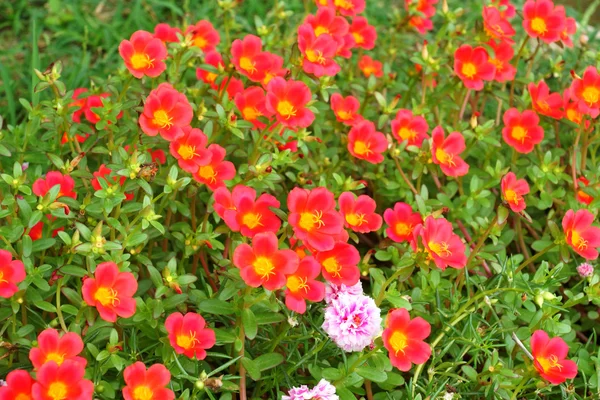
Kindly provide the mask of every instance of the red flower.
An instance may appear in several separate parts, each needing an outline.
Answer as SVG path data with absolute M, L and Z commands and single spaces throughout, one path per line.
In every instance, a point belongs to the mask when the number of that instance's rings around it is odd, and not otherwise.
M 551 0 L 528 0 L 523 7 L 523 26 L 528 35 L 533 38 L 538 38 L 547 43 L 551 43 L 559 40 L 566 24 L 566 17 L 564 7 L 560 6 L 556 7 Z
M 252 237 L 259 233 L 270 232 L 277 233 L 281 225 L 281 220 L 269 209 L 272 207 L 277 208 L 281 207 L 279 201 L 273 196 L 269 194 L 262 194 L 256 200 L 256 193 L 254 189 L 240 185 L 236 185 L 231 196 L 232 203 L 223 210 L 223 219 L 231 230 L 236 232 L 240 231 L 243 236 Z M 217 200 L 217 196 L 215 192 L 215 200 Z M 238 186 L 241 186 L 237 191 Z
M 492 0 L 491 5 L 491 6 L 495 7 L 499 10 L 502 17 L 505 18 L 511 19 L 516 15 L 516 11 L 515 6 L 510 3 L 510 0 Z
M 244 91 L 244 86 L 242 81 L 233 77 L 228 78 L 230 79 L 223 79 L 219 88 L 219 95 L 220 97 L 224 90 L 226 91 L 230 100 L 234 98 L 236 94 L 240 93 Z
M 23 263 L 18 260 L 12 260 L 12 256 L 10 252 L 5 250 L 0 250 L 0 297 L 9 298 L 15 294 L 19 290 L 17 285 L 25 279 L 26 275 Z
M 566 238 L 566 242 L 572 247 L 574 251 L 587 260 L 594 260 L 598 258 L 598 253 L 597 248 L 600 247 L 600 228 L 592 226 L 594 220 L 594 216 L 589 210 L 579 210 L 575 212 L 569 209 L 562 220 L 562 225 Z
M 349 25 L 346 19 L 340 16 L 336 16 L 335 9 L 326 7 L 318 8 L 316 15 L 309 14 L 306 18 L 304 22 L 312 27 L 314 32 L 317 37 L 323 34 L 330 34 L 336 41 L 343 39 L 347 34 L 349 30 Z
M 137 362 L 125 368 L 123 375 L 126 385 L 122 391 L 123 396 L 125 400 L 174 400 L 175 396 L 172 390 L 164 388 L 170 383 L 171 375 L 168 369 L 163 364 L 155 364 L 146 369 L 145 365 L 141 362 Z
M 183 35 L 180 29 L 176 27 L 172 27 L 168 24 L 164 23 L 160 23 L 155 26 L 154 33 L 154 37 L 164 42 L 172 42 L 176 43 L 180 41 L 177 34 Z
M 516 33 L 509 21 L 502 17 L 500 11 L 495 6 L 483 6 L 483 12 L 484 30 L 491 39 L 497 39 L 502 42 L 505 42 L 510 45 L 515 44 L 512 38 Z
M 213 154 L 206 148 L 208 139 L 204 133 L 199 129 L 187 126 L 182 128 L 183 135 L 178 137 L 171 142 L 169 147 L 171 155 L 177 159 L 180 168 L 188 172 L 193 173 L 197 172 L 200 167 L 209 163 Z
M 460 237 L 453 233 L 452 224 L 443 218 L 436 219 L 432 216 L 428 216 L 425 220 L 424 225 L 417 226 L 414 230 L 414 240 L 411 244 L 414 251 L 421 244 L 428 256 L 428 260 L 433 261 L 438 268 L 444 270 L 449 266 L 454 268 L 461 269 L 466 266 L 467 258 L 465 254 L 465 246 Z
M 383 77 L 382 64 L 380 61 L 375 61 L 369 56 L 365 55 L 361 57 L 358 63 L 359 68 L 366 78 L 370 77 L 371 75 L 375 75 L 375 77 Z
M 319 263 L 311 256 L 307 256 L 300 261 L 297 270 L 292 274 L 287 276 L 285 296 L 285 304 L 291 310 L 303 314 L 306 310 L 306 300 L 313 302 L 318 302 L 323 300 L 325 296 L 325 284 L 315 279 L 320 275 L 321 267 Z
M 178 312 L 169 315 L 165 322 L 165 327 L 168 333 L 170 343 L 177 354 L 184 354 L 190 358 L 196 358 L 202 361 L 206 356 L 206 350 L 214 346 L 216 342 L 215 332 L 211 329 L 207 328 L 204 318 L 200 315 L 196 313 L 190 312 L 184 315 Z
M 83 114 L 87 106 L 86 107 L 87 102 L 87 98 L 80 98 L 80 95 L 87 92 L 89 90 L 86 88 L 78 88 L 74 90 L 72 97 L 73 102 L 69 104 L 69 107 L 77 107 L 77 109 L 73 112 L 72 117 L 73 122 L 81 123 L 81 114 Z
M 562 338 L 557 337 L 550 339 L 547 333 L 542 330 L 536 330 L 531 337 L 531 351 L 534 358 L 534 365 L 542 378 L 556 385 L 563 383 L 568 379 L 572 379 L 576 377 L 578 370 L 576 363 L 566 359 L 569 348 Z
M 483 89 L 484 81 L 493 81 L 495 74 L 495 65 L 490 62 L 488 53 L 485 48 L 480 46 L 473 48 L 468 45 L 463 45 L 455 51 L 454 68 L 455 72 L 467 88 L 478 91 Z
M 185 34 L 189 36 L 194 46 L 199 48 L 206 53 L 213 51 L 220 41 L 220 37 L 218 33 L 210 22 L 206 20 L 200 20 L 194 25 L 189 26 L 186 30 Z
M 333 193 L 324 187 L 318 187 L 312 190 L 309 190 L 296 187 L 288 194 L 287 204 L 289 212 L 288 219 L 289 224 L 293 227 L 295 235 L 307 245 L 319 251 L 326 251 L 332 249 L 335 243 L 335 236 L 341 234 L 343 230 L 343 218 L 341 214 L 335 210 L 335 201 Z
M 311 100 L 312 95 L 306 84 L 300 81 L 289 80 L 287 81 L 280 77 L 275 77 L 269 83 L 267 87 L 266 102 L 266 109 L 276 117 L 279 123 L 290 129 L 310 127 L 315 117 L 313 112 L 306 108 L 306 104 Z
M 469 170 L 469 165 L 459 156 L 466 149 L 464 137 L 458 132 L 452 132 L 445 139 L 443 130 L 441 126 L 437 126 L 432 133 L 431 151 L 433 163 L 440 165 L 442 171 L 445 175 L 454 177 L 463 176 L 467 174 Z
M 583 117 L 583 113 L 579 109 L 579 100 L 571 101 L 571 92 L 569 87 L 563 93 L 563 99 L 564 117 L 577 125 L 581 124 Z M 588 126 L 586 123 L 586 129 Z M 588 123 L 590 121 L 585 121 Z
M 119 53 L 123 59 L 127 68 L 133 76 L 139 79 L 144 76 L 153 77 L 158 77 L 166 68 L 164 61 L 167 57 L 167 48 L 161 39 L 155 38 L 151 33 L 140 30 L 133 33 L 129 41 L 124 39 L 119 46 Z
M 358 251 L 353 245 L 341 242 L 337 242 L 331 250 L 317 252 L 315 257 L 322 267 L 322 273 L 324 278 L 329 282 L 336 285 L 341 285 L 352 286 L 359 282 L 360 276 L 360 271 L 357 265 L 360 261 L 360 255 Z
M 230 161 L 224 161 L 226 150 L 222 147 L 216 144 L 211 144 L 208 148 L 208 150 L 211 154 L 211 160 L 209 164 L 201 166 L 193 175 L 193 178 L 197 181 L 205 184 L 212 190 L 225 185 L 224 181 L 233 179 L 236 173 L 235 166 Z
M 353 35 L 349 33 L 340 38 L 335 40 L 338 42 L 338 47 L 336 55 L 345 58 L 351 58 L 352 54 L 351 50 L 355 47 L 355 43 Z
M 494 57 L 490 56 L 489 61 L 491 63 L 496 67 L 495 71 L 494 80 L 498 82 L 503 82 L 512 81 L 515 77 L 516 73 L 516 69 L 510 62 L 514 55 L 514 51 L 511 44 L 504 42 L 500 42 L 496 43 L 493 39 L 487 42 L 494 52 Z
M 83 111 L 86 118 L 91 124 L 95 124 L 99 122 L 101 118 L 94 110 L 96 108 L 104 108 L 103 99 L 108 98 L 110 95 L 107 93 L 100 93 L 102 94 L 89 96 L 86 100 L 86 106 Z M 118 119 L 122 118 L 123 113 L 122 111 L 115 117 Z M 107 124 L 112 124 L 109 120 Z
M 363 17 L 355 17 L 352 21 L 349 30 L 352 35 L 353 35 L 356 47 L 362 48 L 366 50 L 370 50 L 374 48 L 377 35 L 375 27 L 368 24 L 368 20 Z
M 415 15 L 410 17 L 409 22 L 408 20 L 409 25 L 416 29 L 419 33 L 424 34 L 433 29 L 433 24 L 431 20 L 426 18 L 424 18 L 418 15 Z
M 345 222 L 345 226 L 356 232 L 364 233 L 376 231 L 382 226 L 382 217 L 375 213 L 376 207 L 376 201 L 367 195 L 361 195 L 356 198 L 354 194 L 350 192 L 343 192 L 338 199 L 340 211 L 344 217 Z
M 588 66 L 585 71 L 582 78 L 577 78 L 573 80 L 570 88 L 570 92 L 572 100 L 578 103 L 579 111 L 582 113 L 590 115 L 592 118 L 596 118 L 600 113 L 600 75 L 594 66 Z
M 347 16 L 354 16 L 363 12 L 365 8 L 365 0 L 333 0 L 333 3 L 338 12 L 342 15 Z
M 365 160 L 371 163 L 376 164 L 381 163 L 384 159 L 383 153 L 387 148 L 389 143 L 383 133 L 376 131 L 375 125 L 371 122 L 365 120 L 353 126 L 348 134 L 348 143 L 347 147 L 349 151 L 354 157 Z
M 233 42 L 231 47 L 232 61 L 238 71 L 243 75 L 247 77 L 252 81 L 256 82 L 260 82 L 264 79 L 266 72 L 270 67 L 270 59 L 269 55 L 262 51 L 262 42 L 259 37 L 252 35 L 246 35 L 243 40 L 237 39 Z
M 335 93 L 331 95 L 330 101 L 331 109 L 334 111 L 337 121 L 342 122 L 343 124 L 351 126 L 363 120 L 363 117 L 358 113 L 360 106 L 359 100 L 352 96 L 343 97 L 340 93 Z
M 221 187 L 217 188 L 214 192 L 214 202 L 213 207 L 215 211 L 220 218 L 224 219 L 226 210 L 230 210 L 237 211 L 233 198 L 241 198 L 245 196 L 255 197 L 254 189 L 248 187 L 240 184 L 235 186 L 231 192 L 225 187 Z
M 392 135 L 400 142 L 407 141 L 407 145 L 421 147 L 423 140 L 430 138 L 427 133 L 429 127 L 425 119 L 421 116 L 414 116 L 411 110 L 401 109 L 397 113 L 395 119 L 391 121 Z
M 49 328 L 40 333 L 37 339 L 38 343 L 38 347 L 34 347 L 30 350 L 29 357 L 34 367 L 38 369 L 48 362 L 53 361 L 59 366 L 68 360 L 74 361 L 80 364 L 84 369 L 87 363 L 87 359 L 77 356 L 83 351 L 84 345 L 80 336 L 76 333 L 70 332 L 66 333 L 61 337 L 57 330 Z
M 207 71 L 197 67 L 196 74 L 197 79 L 201 80 L 206 83 L 210 84 L 213 89 L 217 89 L 216 80 L 218 76 L 216 73 Z M 218 69 L 225 67 L 221 56 L 219 52 L 214 51 L 206 52 L 204 59 L 204 63 L 212 66 Z
M 261 83 L 265 89 L 272 78 L 279 76 L 280 77 L 284 77 L 288 74 L 289 70 L 283 67 L 284 62 L 283 58 L 277 55 L 267 52 L 264 53 L 269 57 L 269 62 L 270 66 L 265 71 L 265 75 L 261 82 Z
M 139 116 L 139 123 L 144 133 L 150 136 L 155 136 L 159 133 L 165 140 L 172 141 L 183 134 L 182 128 L 189 125 L 193 117 L 193 110 L 185 95 L 177 91 L 169 83 L 161 83 L 156 89 L 152 90 L 145 101 L 143 113 Z
M 79 135 L 80 134 L 75 134 L 74 138 L 70 139 L 67 132 L 64 132 L 62 137 L 61 140 L 61 145 L 64 145 L 71 141 L 72 142 L 76 141 L 79 143 L 84 143 L 86 139 L 90 136 L 89 134 Z
M 13 370 L 6 375 L 6 386 L 0 386 L 0 400 L 32 400 L 32 387 L 35 382 L 30 376 L 28 372 L 23 370 Z
M 578 190 L 576 194 L 576 199 L 580 202 L 584 204 L 588 205 L 595 199 L 590 195 L 581 190 Z M 583 186 L 587 187 L 589 185 L 589 181 L 584 177 L 582 176 L 577 179 L 577 182 L 578 186 Z M 30 234 L 31 236 L 31 231 Z
M 158 149 L 153 151 L 152 149 L 147 149 L 147 152 L 150 153 L 152 163 L 153 162 L 155 162 L 162 165 L 166 163 L 166 158 L 165 153 L 162 149 Z
M 536 144 L 538 144 L 543 140 L 544 134 L 543 128 L 539 126 L 539 118 L 537 114 L 531 110 L 527 110 L 521 113 L 515 108 L 511 108 L 505 112 L 503 119 L 505 126 L 502 132 L 503 137 L 506 143 L 515 149 L 517 152 L 525 154 L 531 152 Z
M 434 16 L 436 11 L 435 6 L 438 2 L 438 0 L 417 0 L 415 5 L 414 0 L 405 0 L 405 9 L 408 11 L 417 11 L 425 16 L 426 18 L 430 18 Z
M 94 389 L 94 385 L 90 380 L 84 379 L 85 369 L 80 363 L 71 360 L 67 360 L 59 366 L 56 362 L 50 361 L 44 364 L 37 372 L 37 382 L 34 383 L 32 389 L 32 398 L 38 400 L 57 400 L 61 399 L 76 400 L 92 400 Z
M 340 67 L 334 60 L 338 48 L 338 44 L 330 34 L 322 34 L 317 37 L 311 26 L 307 24 L 302 24 L 298 30 L 298 47 L 303 56 L 302 64 L 304 72 L 313 74 L 318 77 L 325 76 L 334 76 L 340 71 Z
M 560 36 L 561 40 L 565 46 L 571 48 L 573 47 L 572 36 L 576 33 L 577 29 L 576 20 L 568 16 L 565 21 L 565 26 Z
M 59 185 L 60 189 L 57 196 L 57 199 L 63 197 L 68 197 L 76 199 L 77 195 L 73 190 L 75 185 L 74 180 L 68 175 L 63 175 L 59 172 L 55 171 L 47 172 L 45 179 L 40 178 L 35 181 L 32 188 L 34 194 L 41 197 L 46 195 L 52 187 Z
M 536 85 L 533 83 L 529 83 L 528 88 L 534 110 L 541 114 L 557 119 L 563 119 L 563 113 L 561 109 L 563 106 L 563 99 L 560 93 L 550 93 L 549 88 L 543 80 Z
M 97 191 L 102 189 L 98 179 L 102 179 L 110 185 L 109 181 L 106 178 L 111 174 L 112 170 L 106 167 L 105 164 L 101 164 L 97 172 L 92 173 L 94 178 L 91 181 L 92 188 Z M 127 178 L 123 176 L 118 177 L 113 175 L 113 182 L 117 183 L 121 186 L 123 186 Z M 133 193 L 126 193 L 125 196 L 126 200 L 131 200 L 135 197 Z
M 513 172 L 509 172 L 502 178 L 501 183 L 502 196 L 509 205 L 513 212 L 517 212 L 518 213 L 522 211 L 527 207 L 523 196 L 530 192 L 530 188 L 526 181 L 522 179 L 517 180 L 516 176 Z
M 385 328 L 382 334 L 384 345 L 388 351 L 390 360 L 393 366 L 404 372 L 410 371 L 412 364 L 420 365 L 424 363 L 431 357 L 431 347 L 423 341 L 430 335 L 431 329 L 430 324 L 421 317 L 417 317 L 411 320 L 408 312 L 405 308 L 394 309 L 389 311 L 386 320 Z
M 30 229 L 28 234 L 32 240 L 33 241 L 35 241 L 41 239 L 43 235 L 43 227 L 44 225 L 42 221 L 41 221 L 37 223 Z
M 258 287 L 262 285 L 265 289 L 272 291 L 282 288 L 286 283 L 286 275 L 292 274 L 297 270 L 299 261 L 296 253 L 291 250 L 279 250 L 277 236 L 272 232 L 266 232 L 255 235 L 252 240 L 252 247 L 245 243 L 240 244 L 234 251 L 233 260 L 234 265 L 240 269 L 240 274 L 245 283 L 249 286 L 254 287 Z
M 119 272 L 118 266 L 113 262 L 105 262 L 98 265 L 94 274 L 94 278 L 88 278 L 83 282 L 82 293 L 84 301 L 90 306 L 96 307 L 102 319 L 109 322 L 115 322 L 117 317 L 128 318 L 135 314 L 136 307 L 136 303 L 132 296 L 134 295 L 138 287 L 138 283 L 132 273 L 128 272 Z
M 422 225 L 423 221 L 421 215 L 417 212 L 413 212 L 412 207 L 408 204 L 401 202 L 396 202 L 393 209 L 386 209 L 383 217 L 388 227 L 386 230 L 387 237 L 394 241 L 399 243 L 406 242 L 412 242 L 414 238 L 413 232 L 416 226 Z
M 244 120 L 251 122 L 255 128 L 262 129 L 266 127 L 265 123 L 258 120 L 259 117 L 263 116 L 268 118 L 272 115 L 266 110 L 266 96 L 264 90 L 259 87 L 251 87 L 235 95 L 235 103 Z

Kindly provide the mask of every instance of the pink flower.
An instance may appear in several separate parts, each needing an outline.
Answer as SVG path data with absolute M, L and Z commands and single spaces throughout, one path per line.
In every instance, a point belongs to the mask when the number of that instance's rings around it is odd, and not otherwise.
M 317 37 L 311 26 L 307 24 L 302 24 L 298 30 L 298 46 L 303 56 L 302 63 L 304 72 L 315 75 L 316 77 L 327 76 L 334 76 L 340 71 L 340 67 L 334 60 L 337 50 L 338 44 L 330 34 L 322 34 Z
M 321 271 L 321 265 L 311 256 L 307 256 L 301 260 L 296 271 L 287 276 L 285 296 L 285 304 L 291 310 L 303 314 L 306 310 L 306 300 L 313 302 L 318 302 L 324 299 L 325 293 L 325 283 L 316 280 Z
M 377 37 L 376 30 L 374 26 L 369 25 L 367 19 L 363 17 L 355 17 L 352 21 L 349 30 L 352 35 L 353 35 L 356 46 L 362 48 L 366 50 L 370 50 L 374 48 Z
M 594 260 L 598 258 L 598 252 L 597 248 L 600 247 L 600 228 L 593 226 L 594 216 L 590 211 L 582 209 L 575 212 L 569 209 L 562 220 L 562 225 L 566 238 L 566 242 L 572 247 L 574 251 L 587 260 Z
M 384 213 L 384 219 L 388 227 L 386 231 L 387 236 L 392 240 L 399 243 L 406 242 L 412 242 L 414 238 L 413 232 L 415 228 L 423 223 L 421 215 L 417 212 L 413 212 L 412 207 L 408 204 L 401 202 L 397 202 L 392 209 L 386 209 Z
M 504 113 L 503 120 L 505 126 L 502 131 L 502 135 L 505 142 L 512 147 L 518 152 L 524 154 L 529 153 L 533 150 L 535 145 L 539 144 L 543 140 L 544 134 L 544 130 L 539 124 L 539 118 L 537 114 L 531 110 L 527 110 L 521 113 L 515 108 L 511 108 Z
M 484 81 L 493 81 L 495 74 L 495 65 L 491 63 L 486 49 L 480 46 L 473 48 L 468 45 L 463 45 L 455 51 L 454 68 L 455 72 L 467 88 L 478 91 L 483 89 L 484 85 Z
M 304 128 L 310 126 L 315 118 L 313 112 L 306 107 L 307 103 L 311 100 L 312 95 L 307 85 L 300 81 L 291 80 L 287 81 L 280 77 L 274 77 L 267 86 L 266 105 L 266 109 L 276 117 L 278 122 L 289 129 Z
M 537 85 L 532 82 L 528 86 L 528 90 L 531 97 L 534 110 L 541 114 L 557 119 L 563 119 L 563 114 L 562 108 L 563 106 L 563 99 L 561 93 L 550 93 L 549 88 L 546 83 L 542 80 Z
M 340 211 L 344 217 L 346 227 L 351 229 L 356 232 L 366 233 L 369 232 L 376 231 L 382 226 L 382 217 L 375 213 L 376 205 L 375 200 L 366 195 L 360 195 L 357 199 L 352 192 L 343 192 L 338 199 Z
M 359 114 L 360 102 L 353 96 L 348 96 L 344 98 L 341 94 L 335 93 L 331 95 L 330 101 L 331 109 L 333 110 L 337 120 L 348 126 L 352 126 L 362 121 L 363 117 Z
M 18 284 L 25 280 L 26 274 L 24 266 L 22 262 L 18 260 L 12 260 L 12 255 L 9 251 L 0 249 L 0 298 L 9 298 L 19 291 Z
M 569 348 L 562 338 L 557 337 L 550 339 L 547 333 L 542 330 L 536 330 L 531 337 L 531 352 L 534 358 L 534 366 L 542 378 L 555 385 L 561 384 L 568 379 L 572 379 L 576 377 L 578 368 L 574 361 L 566 359 Z
M 419 225 L 414 231 L 414 242 L 410 243 L 415 252 L 417 248 L 422 246 L 427 255 L 428 260 L 433 261 L 438 268 L 444 270 L 449 266 L 454 268 L 461 269 L 466 266 L 467 258 L 465 254 L 466 250 L 463 242 L 453 231 L 452 224 L 443 218 L 436 219 L 432 216 L 428 216 L 425 221 L 424 225 Z
M 375 125 L 370 121 L 365 120 L 353 126 L 348 134 L 348 143 L 347 147 L 352 156 L 364 160 L 373 164 L 381 163 L 384 159 L 383 153 L 387 148 L 389 144 L 384 134 L 380 132 L 376 131 Z
M 206 357 L 206 350 L 214 346 L 216 342 L 215 332 L 211 329 L 206 327 L 205 319 L 197 313 L 190 312 L 184 315 L 178 312 L 169 315 L 165 322 L 165 327 L 169 335 L 169 340 L 171 345 L 177 354 L 185 354 L 187 357 L 202 360 Z
M 529 193 L 530 189 L 525 179 L 517 179 L 515 174 L 513 172 L 509 172 L 501 179 L 501 186 L 502 196 L 513 211 L 518 213 L 522 211 L 527 207 L 523 196 Z
M 585 278 L 592 276 L 594 272 L 594 267 L 591 265 L 587 263 L 581 263 L 576 269 L 580 277 Z
M 273 196 L 267 193 L 260 195 L 256 200 L 256 193 L 254 189 L 240 185 L 236 185 L 231 196 L 231 204 L 228 209 L 223 210 L 223 218 L 228 226 L 232 231 L 239 232 L 243 235 L 249 237 L 254 237 L 257 233 L 270 232 L 277 233 L 281 225 L 281 220 L 271 211 L 270 207 L 278 209 L 280 205 L 279 201 Z M 215 191 L 215 199 L 217 199 L 217 195 Z M 227 189 L 221 188 L 222 191 Z
M 360 280 L 354 285 L 348 286 L 344 284 L 338 285 L 331 283 L 327 283 L 326 288 L 325 297 L 325 301 L 328 305 L 334 300 L 338 299 L 339 296 L 345 293 L 352 296 L 362 295 L 363 293 L 362 282 L 361 284 Z
M 455 177 L 463 176 L 467 174 L 469 170 L 469 165 L 459 156 L 466 148 L 463 135 L 459 132 L 451 132 L 448 137 L 444 137 L 443 127 L 439 126 L 432 131 L 432 142 L 431 151 L 434 164 L 438 164 L 445 175 Z
M 427 133 L 429 127 L 425 119 L 421 116 L 414 116 L 411 110 L 401 109 L 397 113 L 395 119 L 391 121 L 392 134 L 400 143 L 407 140 L 407 145 L 421 147 L 423 140 L 430 138 Z

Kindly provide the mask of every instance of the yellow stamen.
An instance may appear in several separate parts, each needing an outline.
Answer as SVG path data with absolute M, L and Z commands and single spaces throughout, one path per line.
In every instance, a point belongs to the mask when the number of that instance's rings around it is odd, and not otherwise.
M 328 273 L 335 277 L 339 277 L 341 276 L 340 271 L 342 270 L 342 266 L 340 265 L 335 257 L 330 257 L 323 261 L 322 265 Z
M 67 398 L 68 393 L 68 389 L 67 385 L 62 382 L 54 382 L 49 386 L 47 394 L 52 400 L 66 400 Z
M 199 168 L 198 173 L 199 176 L 205 180 L 209 181 L 210 183 L 214 183 L 218 180 L 216 178 L 218 173 L 215 171 L 211 165 L 207 165 Z
M 165 110 L 161 109 L 159 109 L 153 113 L 153 119 L 152 121 L 154 125 L 158 126 L 163 129 L 170 129 L 172 125 L 173 127 L 172 119 Z
M 180 146 L 177 152 L 184 160 L 189 160 L 193 158 L 199 154 L 195 153 L 196 146 L 193 146 L 185 144 Z
M 474 64 L 470 62 L 465 62 L 462 66 L 461 70 L 462 74 L 466 76 L 468 79 L 472 79 L 477 73 L 477 68 Z
M 389 342 L 393 349 L 396 356 L 400 352 L 404 353 L 406 351 L 404 351 L 408 344 L 407 336 L 404 334 L 398 331 L 394 331 L 389 340 Z
M 259 275 L 262 279 L 269 280 L 270 275 L 276 275 L 273 271 L 275 267 L 269 258 L 265 257 L 257 257 L 253 263 L 254 269 L 257 275 Z
M 251 212 L 245 214 L 242 219 L 242 224 L 246 226 L 251 229 L 253 229 L 257 227 L 258 226 L 263 226 L 263 225 L 260 221 L 262 217 L 262 215 L 257 213 L 251 213 Z
M 249 121 L 253 121 L 257 119 L 258 117 L 262 116 L 262 114 L 257 108 L 253 107 L 246 107 L 242 109 L 243 118 Z
M 196 343 L 200 343 L 200 342 L 196 337 L 196 332 L 194 331 L 195 332 L 190 331 L 188 335 L 178 335 L 176 338 L 176 344 L 180 347 L 186 350 L 193 349 L 196 345 Z
M 561 370 L 563 366 L 558 362 L 558 359 L 556 355 L 552 355 L 548 358 L 543 357 L 535 358 L 542 367 L 545 373 L 547 373 L 553 368 L 558 368 L 559 372 Z
M 118 293 L 115 289 L 111 288 L 103 287 L 99 287 L 94 295 L 94 299 L 100 302 L 104 306 L 110 305 L 114 307 L 120 303 L 120 301 L 118 297 Z
M 593 86 L 589 86 L 584 89 L 582 96 L 587 104 L 591 107 L 592 106 L 599 101 L 600 97 L 600 89 L 597 88 Z
M 151 68 L 155 67 L 153 66 L 154 59 L 150 59 L 150 58 L 147 54 L 143 53 L 134 53 L 132 57 L 131 56 L 130 61 L 134 69 L 139 70 Z
M 394 227 L 394 229 L 397 235 L 402 236 L 407 236 L 411 234 L 413 230 L 413 229 L 412 225 L 401 222 L 398 222 Z
M 52 361 L 56 362 L 56 363 L 59 367 L 64 361 L 66 354 L 64 353 L 61 354 L 54 352 L 46 355 L 46 359 L 45 362 Z
M 524 143 L 528 133 L 527 130 L 520 126 L 517 126 L 511 129 L 511 136 L 516 140 L 522 142 L 520 143 Z
M 370 148 L 370 143 L 356 140 L 354 144 L 354 152 L 359 155 L 368 155 L 373 152 Z
M 453 159 L 454 155 L 448 153 L 441 148 L 437 148 L 435 153 L 437 158 L 440 163 L 444 165 L 448 165 L 452 167 L 456 165 L 456 163 Z
M 294 293 L 296 293 L 300 291 L 300 290 L 304 290 L 306 294 L 307 291 L 308 293 L 309 285 L 307 285 L 308 278 L 302 278 L 295 275 L 292 275 L 287 278 L 287 282 L 286 285 L 289 290 Z
M 439 256 L 443 256 L 448 257 L 452 255 L 452 253 L 449 249 L 449 245 L 445 242 L 439 242 L 441 243 L 433 242 L 428 242 L 428 248 L 432 250 L 434 252 Z
M 398 135 L 404 140 L 414 140 L 417 135 L 417 132 L 411 129 L 404 127 L 403 127 L 399 130 Z
M 346 222 L 350 225 L 353 226 L 360 226 L 365 223 L 369 223 L 368 222 L 365 218 L 365 214 L 361 214 L 351 213 L 352 214 L 347 214 L 345 217 Z
M 531 29 L 536 33 L 541 36 L 548 32 L 547 26 L 545 20 L 539 17 L 535 17 L 531 22 Z
M 326 224 L 322 221 L 323 211 L 314 211 L 313 213 L 307 212 L 303 212 L 300 217 L 299 226 L 303 229 L 310 232 L 315 229 L 319 229 Z
M 249 57 L 241 57 L 240 60 L 240 67 L 247 72 L 251 74 L 256 73 L 257 69 L 255 65 Z
M 139 385 L 141 386 L 138 386 L 134 389 L 133 394 L 134 400 L 153 400 L 153 392 L 149 387 L 144 385 Z

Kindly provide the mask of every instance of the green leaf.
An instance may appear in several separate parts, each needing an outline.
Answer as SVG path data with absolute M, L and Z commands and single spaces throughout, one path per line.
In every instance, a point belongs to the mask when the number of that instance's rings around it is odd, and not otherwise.
M 477 372 L 475 369 L 468 365 L 463 365 L 461 368 L 464 373 L 469 379 L 470 381 L 475 382 L 477 381 Z
M 252 360 L 246 357 L 245 357 L 243 358 L 242 359 L 242 365 L 245 367 L 248 374 L 254 381 L 258 381 L 261 377 L 261 373 L 259 368 L 256 363 Z
M 242 322 L 245 332 L 246 337 L 251 340 L 255 338 L 257 334 L 257 324 L 256 319 L 254 314 L 250 308 L 245 308 L 242 312 Z
M 232 304 L 218 299 L 207 299 L 201 301 L 198 307 L 201 311 L 212 314 L 219 315 L 225 315 L 234 314 L 235 310 Z
M 362 377 L 371 381 L 379 383 L 387 381 L 387 374 L 383 371 L 381 371 L 372 367 L 364 366 L 356 369 L 356 373 Z
M 34 304 L 36 307 L 42 310 L 50 312 L 56 313 L 56 307 L 52 304 L 48 302 L 44 301 L 36 301 Z
M 189 295 L 185 294 L 174 294 L 176 295 L 172 295 L 163 301 L 163 305 L 165 310 L 168 310 L 174 308 L 178 305 L 186 301 Z
M 258 357 L 254 360 L 261 372 L 275 367 L 283 363 L 284 359 L 283 355 L 279 353 L 267 353 L 269 354 L 264 354 Z

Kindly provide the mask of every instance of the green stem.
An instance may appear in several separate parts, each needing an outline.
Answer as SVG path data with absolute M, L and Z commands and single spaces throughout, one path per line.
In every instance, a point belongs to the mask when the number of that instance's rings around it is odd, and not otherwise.
M 61 327 L 62 328 L 64 332 L 68 332 L 62 313 L 61 308 L 61 304 L 60 299 L 61 293 L 62 279 L 64 278 L 60 278 L 57 282 L 56 295 L 56 304 L 57 314 Z
M 516 269 L 515 274 L 519 273 L 520 271 L 528 265 L 535 261 L 550 250 L 557 246 L 557 243 L 553 243 L 551 244 L 534 255 L 530 257 L 520 264 L 518 268 Z
M 403 273 L 405 269 L 410 267 L 412 263 L 404 266 L 400 266 L 400 268 L 396 271 L 394 273 L 390 278 L 385 281 L 381 288 L 375 301 L 376 305 L 379 306 L 383 300 L 387 287 Z
M 480 238 L 476 246 L 472 250 L 467 261 L 466 266 L 468 267 L 473 259 L 476 255 L 479 250 L 483 245 L 485 241 L 488 237 L 492 229 L 496 226 L 497 220 L 497 215 L 495 215 L 492 221 L 484 233 Z

